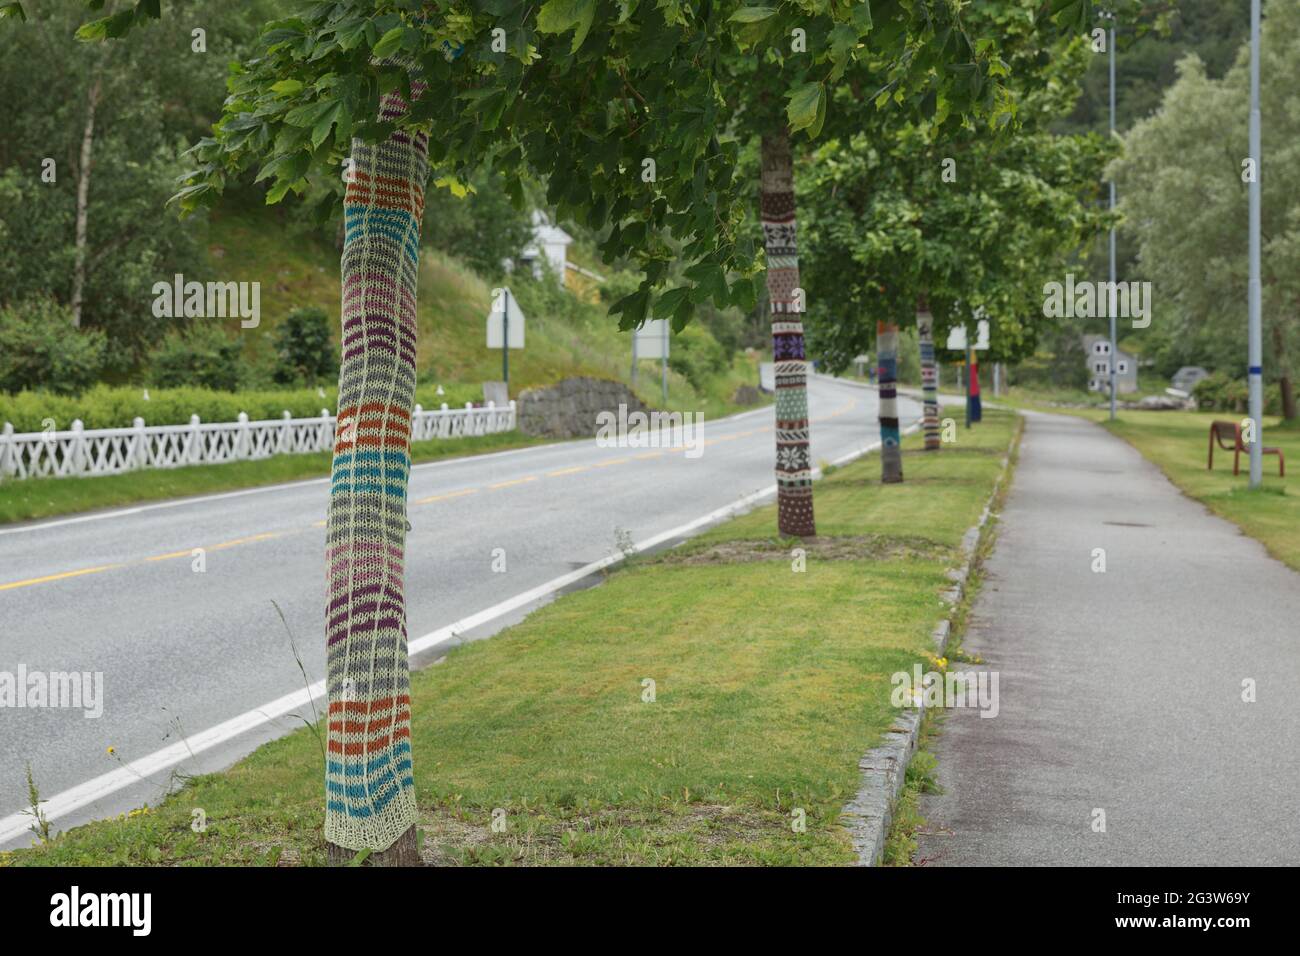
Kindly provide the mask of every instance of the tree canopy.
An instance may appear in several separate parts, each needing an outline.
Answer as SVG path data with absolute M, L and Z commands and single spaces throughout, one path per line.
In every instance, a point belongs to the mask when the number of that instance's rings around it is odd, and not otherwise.
M 378 99 L 399 89 L 416 101 L 399 125 L 435 131 L 430 157 L 440 184 L 459 189 L 485 166 L 501 171 L 511 196 L 521 201 L 521 177 L 527 172 L 548 182 L 548 199 L 565 216 L 607 230 L 600 250 L 606 258 L 631 257 L 644 272 L 641 286 L 612 306 L 625 327 L 643 321 L 673 259 L 684 260 L 689 283 L 667 291 L 655 309 L 681 326 L 701 302 L 751 308 L 756 294 L 754 244 L 739 230 L 745 214 L 732 182 L 737 156 L 735 99 L 727 100 L 722 58 L 784 45 L 801 33 L 807 63 L 788 77 L 781 101 L 791 130 L 819 134 L 833 105 L 832 88 L 855 63 L 868 62 L 883 84 L 870 97 L 877 109 L 902 107 L 930 113 L 937 124 L 960 123 L 969 114 L 1011 115 L 1000 43 L 1043 29 L 1082 32 L 1093 19 L 1092 0 L 1006 0 L 969 7 L 954 0 L 849 2 L 808 0 L 765 6 L 730 0 L 688 4 L 675 0 L 550 0 L 537 6 L 498 0 L 460 2 L 338 0 L 305 5 L 300 15 L 269 24 L 258 53 L 235 68 L 222 120 L 192 151 L 196 165 L 177 198 L 187 210 L 215 201 L 230 178 L 249 172 L 271 182 L 270 201 L 304 189 L 313 172 L 337 176 L 353 136 L 376 141 L 392 130 L 378 119 Z M 135 5 L 83 25 L 78 35 L 90 40 L 116 37 L 159 14 L 160 0 L 140 0 Z M 972 36 L 963 18 L 974 16 L 1001 28 Z M 410 86 L 415 74 L 425 89 L 417 100 Z
M 925 123 L 898 123 L 878 114 L 876 123 L 846 140 L 832 140 L 820 147 L 804 170 L 808 276 L 810 351 L 838 371 L 873 344 L 877 321 L 909 325 L 920 303 L 927 304 L 935 318 L 935 338 L 941 342 L 948 329 L 982 308 L 995 329 L 989 359 L 1014 360 L 1032 352 L 1043 326 L 1041 289 L 1045 280 L 1060 277 L 1070 257 L 1105 222 L 1098 204 L 1101 173 L 1114 148 L 1096 135 L 1056 136 L 1045 127 L 1076 94 L 1074 82 L 1090 55 L 1080 37 L 1049 59 L 1020 101 L 1020 126 L 1014 138 L 972 134 L 944 139 Z

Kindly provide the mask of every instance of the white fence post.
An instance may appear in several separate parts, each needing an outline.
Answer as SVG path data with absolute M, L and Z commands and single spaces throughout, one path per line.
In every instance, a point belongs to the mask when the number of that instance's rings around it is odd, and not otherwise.
M 0 443 L 0 478 L 10 476 L 16 473 L 16 453 L 13 424 L 9 422 L 5 422 Z
M 200 422 L 200 416 L 197 414 L 192 414 L 190 420 L 189 443 L 187 458 L 188 462 L 193 463 L 197 463 L 201 458 L 201 436 L 199 428 Z
M 245 411 L 241 411 L 238 416 L 237 434 L 234 452 L 235 459 L 244 459 L 249 457 L 249 434 L 248 417 Z
M 332 450 L 335 438 L 334 431 L 334 424 L 330 420 L 330 414 L 328 409 L 322 408 L 321 413 L 322 423 L 318 433 L 317 448 L 312 450 Z
M 85 458 L 85 446 L 83 434 L 84 425 L 81 419 L 74 419 L 71 428 L 74 433 L 71 451 L 70 473 L 76 474 L 85 470 L 86 463 Z
M 283 410 L 282 419 L 283 423 L 281 427 L 277 452 L 284 453 L 290 449 L 291 429 L 291 413 L 287 410 Z
M 133 420 L 134 433 L 131 459 L 132 467 L 136 469 L 142 469 L 146 467 L 147 461 L 147 436 L 145 432 L 145 424 L 142 417 L 136 416 Z

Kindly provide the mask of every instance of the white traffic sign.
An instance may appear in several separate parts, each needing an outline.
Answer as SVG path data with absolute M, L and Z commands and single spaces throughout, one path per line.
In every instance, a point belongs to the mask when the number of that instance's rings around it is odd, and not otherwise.
M 515 298 L 508 288 L 495 289 L 492 308 L 487 317 L 486 325 L 487 333 L 487 347 L 493 349 L 502 349 L 506 336 L 503 326 L 508 326 L 508 347 L 512 349 L 523 349 L 525 340 L 525 317 Z
M 667 319 L 650 319 L 642 326 L 634 331 L 634 354 L 637 359 L 663 359 L 668 357 L 669 347 L 669 325 Z
M 946 344 L 948 350 L 966 351 L 967 347 L 967 327 L 963 325 L 952 328 L 949 333 Z M 974 350 L 987 350 L 989 346 L 989 324 L 987 320 L 980 319 L 977 325 L 977 341 L 970 347 Z

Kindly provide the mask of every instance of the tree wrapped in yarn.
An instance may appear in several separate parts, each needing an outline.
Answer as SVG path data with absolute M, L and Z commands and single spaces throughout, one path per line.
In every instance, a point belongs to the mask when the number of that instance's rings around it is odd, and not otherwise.
M 879 422 L 880 426 L 882 482 L 887 483 L 903 482 L 901 443 L 897 397 L 897 367 L 899 335 L 898 325 L 881 321 L 877 325 L 878 375 L 879 391 Z
M 328 712 L 325 835 L 333 857 L 349 851 L 396 851 L 403 862 L 412 862 L 416 813 L 410 733 L 409 671 L 404 591 L 404 572 L 411 419 L 416 380 L 416 294 L 420 232 L 428 167 L 426 134 L 400 129 L 376 145 L 354 139 L 344 201 L 345 237 L 342 258 L 342 356 L 327 533 L 327 672 Z M 402 115 L 408 106 L 398 93 L 387 93 L 380 102 L 384 120 Z
M 941 445 L 939 416 L 937 367 L 935 349 L 933 338 L 933 316 L 927 311 L 918 311 L 917 321 L 923 400 L 923 421 L 924 450 L 929 451 L 938 451 Z
M 778 527 L 780 534 L 801 537 L 815 535 L 807 390 L 807 367 L 801 314 L 804 306 L 799 280 L 792 154 L 789 132 L 785 129 L 761 138 L 760 211 L 766 254 L 766 286 L 770 305 L 776 400 L 775 415 Z

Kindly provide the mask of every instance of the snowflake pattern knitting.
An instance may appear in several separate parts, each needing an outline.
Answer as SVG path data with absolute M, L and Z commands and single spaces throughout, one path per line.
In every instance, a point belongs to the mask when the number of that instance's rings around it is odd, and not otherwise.
M 784 535 L 810 536 L 815 534 L 810 462 L 807 387 L 807 369 L 801 313 L 804 306 L 798 297 L 799 279 L 792 158 L 788 133 L 783 130 L 779 134 L 762 137 L 760 215 L 764 234 L 766 257 L 766 282 L 771 311 L 776 399 L 776 474 L 778 494 L 778 529 Z

